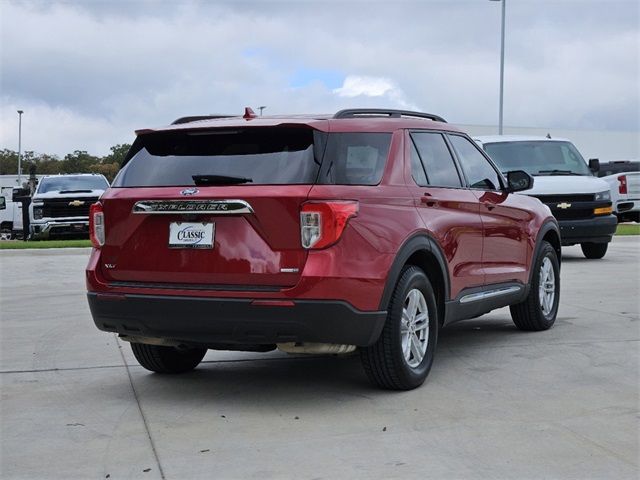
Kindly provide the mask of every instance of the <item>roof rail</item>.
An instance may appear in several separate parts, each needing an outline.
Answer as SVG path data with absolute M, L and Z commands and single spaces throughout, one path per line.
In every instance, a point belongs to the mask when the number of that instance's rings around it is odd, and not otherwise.
M 389 109 L 367 108 L 362 108 L 360 109 L 346 109 L 338 111 L 332 118 L 337 119 L 354 118 L 362 116 L 385 116 L 391 118 L 411 117 L 427 119 L 440 122 L 447 123 L 445 119 L 437 115 L 428 113 L 411 111 Z
M 213 115 L 207 115 L 189 116 L 181 117 L 177 119 L 171 123 L 172 125 L 188 123 L 196 121 L 211 119 L 227 118 L 234 117 L 234 115 L 215 114 Z

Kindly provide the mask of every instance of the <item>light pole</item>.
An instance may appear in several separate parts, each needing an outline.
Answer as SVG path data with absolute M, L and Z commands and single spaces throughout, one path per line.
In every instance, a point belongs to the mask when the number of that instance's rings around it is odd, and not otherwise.
M 503 110 L 504 88 L 504 65 L 505 43 L 505 27 L 506 5 L 506 0 L 489 0 L 492 1 L 501 1 L 502 5 L 501 32 L 501 49 L 500 72 L 500 82 L 499 105 L 499 126 L 498 124 L 499 135 L 503 135 Z
M 258 108 L 260 112 L 260 116 L 264 115 L 263 114 L 263 110 L 268 107 L 264 106 L 259 106 Z
M 18 187 L 20 188 L 22 187 L 21 178 L 21 119 L 23 112 L 23 110 L 16 110 L 19 115 L 19 135 L 18 156 Z

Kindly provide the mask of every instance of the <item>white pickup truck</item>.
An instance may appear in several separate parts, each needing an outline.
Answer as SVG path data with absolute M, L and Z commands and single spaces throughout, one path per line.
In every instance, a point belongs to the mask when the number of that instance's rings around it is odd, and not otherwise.
M 598 176 L 610 185 L 614 213 L 617 215 L 619 222 L 633 221 L 640 223 L 640 161 L 615 161 L 601 164 Z
M 503 172 L 514 170 L 524 170 L 535 178 L 533 188 L 523 193 L 536 197 L 548 206 L 558 221 L 561 232 L 561 242 L 563 246 L 579 244 L 585 257 L 591 259 L 600 259 L 604 256 L 617 226 L 617 219 L 613 212 L 612 202 L 609 184 L 593 175 L 600 169 L 598 160 L 590 160 L 588 165 L 577 149 L 569 140 L 556 138 L 502 135 L 474 137 L 474 140 L 484 149 Z

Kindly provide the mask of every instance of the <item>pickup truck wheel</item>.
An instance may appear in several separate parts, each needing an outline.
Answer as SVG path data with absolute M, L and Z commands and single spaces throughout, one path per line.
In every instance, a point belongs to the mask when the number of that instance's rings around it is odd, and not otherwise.
M 608 243 L 582 243 L 581 246 L 582 251 L 586 258 L 591 259 L 600 259 L 604 257 L 608 248 Z
M 385 389 L 408 390 L 420 386 L 425 380 L 433 363 L 439 327 L 436 301 L 433 289 L 426 275 L 419 267 L 408 266 L 403 269 L 390 301 L 386 322 L 378 341 L 372 346 L 360 349 L 361 358 L 365 372 L 373 383 Z
M 204 348 L 195 348 L 181 349 L 173 347 L 143 344 L 139 343 L 131 343 L 131 347 L 135 357 L 141 366 L 148 370 L 159 373 L 181 373 L 193 370 L 201 361 L 208 349 Z
M 557 315 L 560 293 L 559 263 L 556 251 L 549 243 L 544 241 L 538 256 L 533 263 L 534 273 L 528 296 L 523 302 L 509 307 L 513 321 L 519 329 L 527 331 L 540 331 L 549 329 L 554 323 Z

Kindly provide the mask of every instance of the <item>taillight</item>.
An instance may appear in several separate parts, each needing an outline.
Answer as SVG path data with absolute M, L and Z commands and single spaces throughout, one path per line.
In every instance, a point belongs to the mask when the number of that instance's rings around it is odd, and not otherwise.
M 626 175 L 621 175 L 618 177 L 619 185 L 619 193 L 622 194 L 627 194 L 627 180 Z
M 99 248 L 103 246 L 105 242 L 105 231 L 103 207 L 101 203 L 99 202 L 90 205 L 89 225 L 90 239 L 92 244 L 95 248 Z
M 303 247 L 309 249 L 321 249 L 332 245 L 339 240 L 350 218 L 358 214 L 358 202 L 354 201 L 326 201 L 324 202 L 309 202 L 302 205 L 300 216 L 301 222 L 301 239 Z

